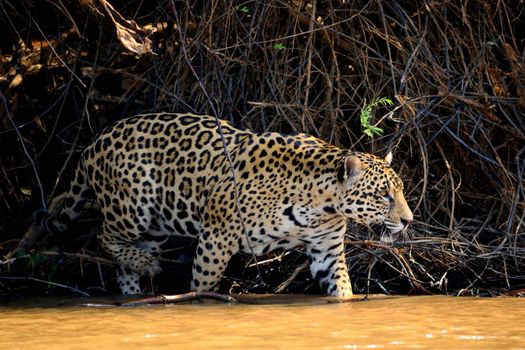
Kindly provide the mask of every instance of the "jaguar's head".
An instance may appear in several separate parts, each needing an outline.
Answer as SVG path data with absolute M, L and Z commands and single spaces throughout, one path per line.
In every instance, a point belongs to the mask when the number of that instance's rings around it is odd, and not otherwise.
M 408 226 L 413 220 L 413 215 L 405 199 L 403 192 L 403 184 L 398 176 L 390 166 L 392 159 L 392 153 L 388 154 L 384 159 L 367 153 L 352 153 L 344 158 L 338 168 L 338 181 L 344 187 L 339 210 L 354 222 L 368 226 L 382 224 L 388 229 L 382 236 L 381 241 L 390 242 L 396 239 Z

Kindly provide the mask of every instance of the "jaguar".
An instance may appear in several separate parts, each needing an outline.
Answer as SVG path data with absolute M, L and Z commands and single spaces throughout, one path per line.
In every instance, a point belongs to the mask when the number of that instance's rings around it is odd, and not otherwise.
M 290 249 L 301 245 L 309 258 L 311 275 L 325 288 L 328 295 L 338 297 L 352 297 L 352 289 L 345 257 L 344 239 L 349 221 L 367 226 L 378 225 L 386 227 L 387 237 L 394 238 L 406 229 L 414 217 L 404 197 L 402 181 L 391 167 L 392 154 L 382 157 L 337 147 L 307 134 L 284 135 L 273 132 L 258 133 L 236 127 L 229 122 L 209 116 L 191 114 L 157 113 L 136 116 L 121 120 L 105 128 L 83 152 L 69 188 L 64 195 L 61 209 L 54 216 L 44 209 L 36 213 L 35 220 L 48 232 L 63 232 L 80 213 L 88 199 L 95 197 L 102 215 L 102 228 L 97 237 L 102 247 L 119 265 L 117 279 L 122 294 L 141 294 L 140 276 L 154 276 L 162 271 L 157 257 L 162 253 L 162 247 L 172 235 L 190 237 L 198 240 L 192 271 L 191 290 L 208 291 L 216 288 L 232 256 L 239 252 L 262 255 L 277 249 Z

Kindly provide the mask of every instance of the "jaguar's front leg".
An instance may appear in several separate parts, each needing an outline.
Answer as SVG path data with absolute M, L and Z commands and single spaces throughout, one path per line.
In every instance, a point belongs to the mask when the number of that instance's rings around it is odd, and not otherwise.
M 328 295 L 339 297 L 351 297 L 353 294 L 345 257 L 343 238 L 339 240 L 326 239 L 316 242 L 312 242 L 306 245 L 306 250 L 310 260 L 310 267 L 313 277 L 317 279 L 322 286 L 326 286 Z
M 220 229 L 215 229 L 205 228 L 199 239 L 195 258 L 194 260 L 192 273 L 193 277 L 191 285 L 191 290 L 196 291 L 211 291 L 215 290 L 223 274 L 232 255 L 238 251 L 237 242 L 229 237 L 222 235 Z

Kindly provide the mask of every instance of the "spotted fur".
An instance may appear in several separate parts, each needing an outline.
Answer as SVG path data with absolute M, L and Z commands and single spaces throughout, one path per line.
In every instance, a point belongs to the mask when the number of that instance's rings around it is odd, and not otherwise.
M 287 249 L 303 245 L 309 258 L 312 275 L 326 287 L 328 295 L 344 297 L 353 295 L 344 254 L 344 238 L 348 220 L 367 225 L 384 223 L 394 235 L 403 230 L 413 219 L 403 195 L 403 184 L 386 160 L 370 154 L 353 152 L 333 146 L 308 135 L 283 136 L 277 133 L 256 133 L 236 128 L 226 121 L 218 121 L 213 117 L 188 114 L 149 114 L 122 120 L 105 129 L 84 151 L 62 209 L 58 215 L 37 219 L 49 231 L 64 231 L 71 220 L 78 216 L 85 200 L 94 192 L 103 216 L 103 227 L 99 239 L 102 246 L 121 266 L 118 281 L 123 294 L 140 294 L 139 277 L 145 275 L 153 276 L 161 271 L 156 255 L 161 252 L 161 246 L 172 235 L 192 237 L 198 240 L 191 287 L 195 291 L 211 290 L 216 287 L 232 255 L 238 252 L 264 254 L 278 248 Z M 225 150 L 226 148 L 233 165 L 233 172 Z M 237 189 L 238 207 L 235 193 Z

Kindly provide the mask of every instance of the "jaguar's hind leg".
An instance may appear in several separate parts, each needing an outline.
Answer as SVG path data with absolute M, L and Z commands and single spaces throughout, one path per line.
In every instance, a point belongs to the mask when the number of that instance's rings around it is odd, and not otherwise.
M 138 279 L 142 276 L 153 276 L 161 272 L 160 264 L 156 257 L 141 247 L 136 245 L 135 241 L 129 241 L 119 235 L 109 233 L 105 230 L 103 235 L 101 235 L 101 244 L 106 251 L 110 253 L 121 268 L 118 277 L 118 281 L 122 294 L 140 294 L 141 290 L 139 286 Z
M 121 267 L 120 268 L 117 274 L 117 282 L 121 291 L 122 295 L 130 295 L 143 294 L 139 284 L 140 276 L 139 274 L 127 268 Z

